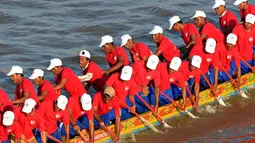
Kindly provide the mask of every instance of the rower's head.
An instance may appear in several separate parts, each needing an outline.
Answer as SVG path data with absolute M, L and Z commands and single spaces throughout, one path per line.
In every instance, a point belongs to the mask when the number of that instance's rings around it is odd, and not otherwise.
M 237 40 L 237 36 L 235 34 L 232 33 L 228 34 L 228 35 L 226 39 L 226 46 L 228 50 L 231 50 L 236 44 Z
M 79 62 L 80 66 L 82 69 L 86 69 L 87 68 L 90 61 L 91 61 L 91 57 L 90 53 L 86 50 L 81 50 L 79 56 Z
M 7 127 L 11 126 L 13 124 L 15 117 L 15 116 L 14 112 L 10 111 L 6 111 L 3 115 L 3 117 L 2 124 Z
M 90 95 L 85 93 L 81 96 L 80 100 L 81 104 L 83 110 L 88 111 L 92 109 L 92 99 Z
M 35 110 L 36 102 L 34 99 L 30 98 L 26 99 L 23 106 L 22 111 L 23 112 L 28 115 L 32 115 L 33 114 Z
M 63 112 L 65 110 L 67 105 L 68 101 L 67 97 L 63 95 L 59 95 L 59 96 L 55 102 L 54 107 L 54 111 L 57 112 L 62 110 Z
M 236 0 L 234 3 L 234 5 L 238 5 L 239 9 L 242 10 L 247 8 L 248 4 L 248 0 Z
M 106 35 L 101 37 L 101 42 L 99 46 L 100 47 L 104 50 L 106 54 L 111 53 L 114 47 L 113 37 L 109 35 Z
M 13 81 L 14 84 L 19 84 L 23 79 L 23 69 L 19 66 L 12 66 L 12 67 L 10 71 L 7 75 L 8 76 L 10 76 L 12 81 Z
M 193 19 L 196 26 L 199 27 L 203 27 L 201 26 L 205 25 L 206 21 L 206 15 L 203 11 L 197 10 L 194 15 L 191 19 Z
M 153 26 L 155 27 L 148 33 L 152 35 L 152 38 L 155 43 L 158 43 L 161 39 L 163 32 L 163 30 L 160 26 L 156 25 L 157 26 Z
M 247 14 L 245 18 L 244 28 L 248 30 L 252 29 L 253 26 L 255 22 L 255 16 L 252 14 Z
M 57 75 L 61 73 L 62 69 L 62 62 L 59 58 L 55 58 L 50 60 L 50 64 L 48 68 L 47 69 L 47 70 L 51 70 L 51 72 L 55 75 Z
M 182 61 L 179 57 L 173 57 L 169 65 L 169 70 L 167 71 L 171 74 L 178 71 L 181 65 Z
M 209 38 L 206 40 L 205 47 L 205 52 L 209 54 L 214 54 L 216 47 L 216 43 L 215 39 L 211 38 Z
M 131 50 L 133 47 L 133 41 L 132 37 L 128 34 L 125 34 L 121 36 L 121 46 L 127 48 L 129 50 Z
M 42 84 L 44 79 L 44 71 L 40 69 L 34 69 L 33 73 L 32 74 L 29 78 L 30 79 L 34 81 L 34 84 L 38 86 Z
M 169 30 L 173 29 L 175 32 L 180 32 L 183 28 L 183 23 L 179 16 L 174 16 L 170 18 L 169 21 L 170 25 Z
M 193 55 L 190 63 L 189 68 L 191 71 L 201 68 L 200 67 L 202 62 L 202 58 L 200 56 L 196 55 L 194 55 L 194 57 Z
M 147 71 L 151 71 L 156 69 L 159 62 L 159 60 L 158 56 L 154 55 L 151 55 L 148 59 L 147 64 L 146 62 L 146 67 Z
M 213 7 L 212 8 L 213 10 L 214 8 L 216 12 L 220 17 L 226 10 L 225 1 L 223 0 L 215 0 L 215 3 Z
M 103 99 L 105 103 L 107 103 L 111 101 L 115 95 L 115 89 L 113 87 L 109 86 L 107 86 L 104 90 L 103 95 Z
M 120 76 L 120 79 L 124 81 L 129 81 L 131 79 L 133 70 L 131 66 L 124 66 L 122 69 Z

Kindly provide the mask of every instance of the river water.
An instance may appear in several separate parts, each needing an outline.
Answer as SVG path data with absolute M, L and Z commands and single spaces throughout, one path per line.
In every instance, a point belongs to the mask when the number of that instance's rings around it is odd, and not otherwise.
M 156 47 L 148 33 L 152 29 L 154 25 L 160 25 L 164 30 L 164 35 L 171 39 L 175 45 L 180 46 L 184 44 L 179 34 L 168 30 L 169 25 L 168 20 L 172 15 L 178 15 L 182 18 L 184 22 L 193 22 L 189 19 L 194 13 L 194 11 L 198 9 L 206 12 L 208 19 L 219 27 L 218 21 L 218 17 L 211 8 L 214 2 L 213 0 L 194 0 L 196 1 L 186 0 L 179 1 L 173 0 L 140 0 L 136 1 L 130 0 L 46 0 L 0 0 L 0 53 L 1 57 L 0 66 L 0 87 L 6 91 L 12 99 L 15 86 L 6 74 L 10 69 L 12 65 L 19 65 L 23 67 L 26 78 L 31 74 L 34 68 L 39 68 L 46 69 L 51 58 L 61 58 L 64 64 L 74 70 L 78 74 L 82 74 L 77 61 L 77 56 L 80 50 L 85 49 L 89 50 L 92 56 L 92 59 L 104 69 L 108 66 L 104 57 L 104 52 L 97 46 L 100 44 L 101 36 L 108 34 L 113 36 L 116 44 L 120 44 L 120 39 L 121 35 L 128 33 L 137 41 L 145 42 L 154 53 Z M 210 142 L 215 143 L 227 141 L 234 142 L 236 141 L 226 139 L 230 137 L 246 134 L 253 134 L 255 130 L 253 125 L 255 118 L 253 113 L 254 99 L 246 100 L 237 97 L 228 101 L 233 105 L 223 109 L 212 104 L 202 108 L 200 113 L 197 113 L 202 117 L 198 120 L 191 120 L 185 117 L 178 119 L 171 120 L 171 125 L 177 127 L 160 136 L 156 136 L 148 131 L 136 135 L 136 142 L 186 142 L 191 143 Z M 227 8 L 238 15 L 238 8 L 233 5 L 234 0 L 226 0 Z M 45 71 L 45 78 L 53 82 L 54 76 L 49 72 Z M 245 136 L 245 138 L 254 138 L 252 136 Z M 249 2 L 254 4 L 254 0 Z

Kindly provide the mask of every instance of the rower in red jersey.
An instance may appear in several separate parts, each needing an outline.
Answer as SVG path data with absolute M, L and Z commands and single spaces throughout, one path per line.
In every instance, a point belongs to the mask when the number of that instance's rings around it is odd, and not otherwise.
M 95 90 L 99 92 L 99 91 L 103 90 L 103 88 L 107 79 L 107 76 L 103 74 L 103 72 L 102 70 L 95 62 L 91 61 L 91 57 L 90 53 L 86 50 L 81 50 L 79 56 L 79 62 L 81 69 L 82 67 L 83 72 L 83 76 L 78 76 L 79 79 L 84 82 L 85 87 L 89 87 L 91 84 Z
M 121 37 L 121 46 L 127 48 L 129 51 L 131 58 L 132 56 L 132 61 L 134 62 L 138 60 L 142 60 L 147 61 L 149 57 L 152 53 L 150 49 L 149 50 L 148 46 L 141 42 L 135 42 L 129 34 L 126 34 Z
M 101 42 L 99 46 L 100 47 L 104 50 L 106 55 L 105 56 L 108 63 L 110 67 L 108 70 L 104 70 L 103 73 L 107 75 L 111 74 L 115 72 L 120 72 L 123 66 L 128 65 L 129 65 L 128 55 L 127 55 L 126 51 L 122 48 L 118 46 L 115 46 L 113 41 L 113 37 L 109 35 L 106 35 L 101 38 Z
M 232 32 L 233 28 L 237 25 L 238 25 L 238 20 L 235 14 L 230 11 L 226 9 L 225 2 L 224 0 L 215 0 L 215 3 L 213 7 L 211 8 L 214 9 L 215 9 L 216 13 L 220 16 L 219 21 L 219 25 L 220 23 L 221 30 L 225 37 L 227 37 L 228 34 Z
M 34 69 L 33 73 L 32 74 L 29 78 L 30 79 L 34 81 L 34 84 L 38 86 L 38 99 L 40 102 L 43 101 L 50 101 L 48 100 L 52 101 L 57 99 L 58 95 L 54 88 L 54 86 L 48 81 L 44 79 L 44 72 L 40 69 Z
M 179 51 L 175 46 L 168 38 L 163 35 L 163 29 L 159 26 L 154 26 L 154 28 L 148 33 L 152 35 L 153 42 L 154 41 L 156 43 L 157 47 L 157 49 L 155 53 L 154 54 L 160 57 L 161 61 L 164 59 L 166 62 L 170 62 L 172 59 L 172 58 L 177 56 L 178 57 L 180 56 L 180 52 Z
M 13 105 L 11 101 L 11 100 L 6 92 L 0 88 L 0 96 L 1 94 L 0 103 L 0 113 L 6 111 L 7 110 L 11 110 L 12 112 L 13 108 Z
M 83 93 L 87 93 L 87 92 L 83 86 L 79 79 L 75 74 L 70 68 L 64 67 L 62 66 L 62 62 L 60 59 L 57 58 L 51 59 L 49 67 L 48 66 L 47 70 L 51 70 L 51 71 L 56 77 L 56 79 L 58 82 L 57 86 L 56 84 L 54 88 L 57 92 L 60 89 L 64 88 L 67 91 L 71 97 L 80 97 Z
M 24 79 L 23 70 L 20 66 L 12 66 L 11 70 L 10 71 L 7 75 L 8 76 L 10 76 L 14 84 L 17 84 L 15 91 L 15 100 L 12 100 L 12 103 L 15 104 L 22 104 L 24 103 L 26 99 L 30 98 L 34 99 L 38 104 L 38 99 L 36 93 L 36 92 L 31 81 L 29 79 L 25 78 Z
M 251 4 L 248 3 L 248 0 L 236 0 L 234 3 L 234 5 L 238 5 L 238 6 L 240 10 L 241 23 L 244 22 L 245 22 L 245 18 L 249 13 L 255 15 L 255 6 Z
M 203 44 L 201 40 L 200 35 L 197 29 L 194 24 L 189 23 L 185 24 L 182 21 L 179 16 L 174 16 L 169 19 L 170 25 L 169 30 L 173 29 L 176 32 L 181 32 L 181 34 L 182 38 L 186 45 L 185 44 L 185 48 L 184 46 L 185 52 L 181 55 L 182 59 L 190 58 L 194 55 L 198 54 L 202 51 L 203 47 Z

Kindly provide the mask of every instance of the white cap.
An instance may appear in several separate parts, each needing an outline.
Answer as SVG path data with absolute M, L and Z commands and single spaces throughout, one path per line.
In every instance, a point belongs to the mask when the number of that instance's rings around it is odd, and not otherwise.
M 236 0 L 234 3 L 234 5 L 238 5 L 243 2 L 246 2 L 248 0 Z
M 50 70 L 57 66 L 62 66 L 62 62 L 59 58 L 55 58 L 50 60 L 50 64 L 48 68 L 46 69 L 49 70 Z
M 3 115 L 3 125 L 7 126 L 11 126 L 13 123 L 15 116 L 13 112 L 11 111 L 6 111 Z
M 148 60 L 146 64 L 147 68 L 152 69 L 150 70 L 155 70 L 156 69 L 159 62 L 159 60 L 158 56 L 154 55 L 151 55 L 148 59 Z
M 68 101 L 67 97 L 63 95 L 59 95 L 59 97 L 57 99 L 57 107 L 62 110 L 65 110 L 66 106 L 68 102 Z
M 133 39 L 132 38 L 129 34 L 125 34 L 121 36 L 121 46 L 127 45 L 126 44 L 129 39 Z
M 127 81 L 131 79 L 132 73 L 133 70 L 131 66 L 124 66 L 122 69 L 120 77 L 121 79 Z
M 34 69 L 33 73 L 32 74 L 32 75 L 28 78 L 33 80 L 39 77 L 43 77 L 44 73 L 44 71 L 40 69 Z
M 247 14 L 245 18 L 245 22 L 249 23 L 254 24 L 255 20 L 255 16 L 252 14 Z
M 194 15 L 191 19 L 198 18 L 196 17 L 201 17 L 206 18 L 206 15 L 203 11 L 197 10 Z
M 163 29 L 159 26 L 158 25 L 154 26 L 154 28 L 148 33 L 151 34 L 156 34 L 161 33 L 162 35 L 163 31 Z
M 35 106 L 36 104 L 35 100 L 34 100 L 30 98 L 26 100 L 25 101 L 25 102 L 22 109 L 22 112 L 27 113 L 27 114 L 30 113 Z
M 226 6 L 225 5 L 225 1 L 223 0 L 215 0 L 215 3 L 213 7 L 211 8 L 214 9 L 222 5 Z
M 81 96 L 80 101 L 82 105 L 83 110 L 87 110 L 85 111 L 91 110 L 92 106 L 92 100 L 90 95 L 85 93 Z
M 180 18 L 179 16 L 174 16 L 169 19 L 170 25 L 169 30 L 171 30 L 174 24 L 182 20 Z
M 86 50 L 81 50 L 79 56 L 85 57 L 90 59 L 91 57 L 90 53 Z
M 24 74 L 23 73 L 23 69 L 19 66 L 12 66 L 11 70 L 10 71 L 7 75 L 7 76 L 11 76 L 16 73 Z
M 100 47 L 101 47 L 106 44 L 108 43 L 112 43 L 113 41 L 113 37 L 109 35 L 106 35 L 101 37 L 101 42 L 99 46 Z
M 237 36 L 235 34 L 231 33 L 229 34 L 228 34 L 226 42 L 229 44 L 236 45 L 237 40 Z
M 178 57 L 173 57 L 169 65 L 169 68 L 174 70 L 177 71 L 178 71 L 179 67 L 181 66 L 182 60 Z
M 216 41 L 212 38 L 208 38 L 206 42 L 205 51 L 211 54 L 213 54 L 215 52 L 216 46 Z
M 197 68 L 200 68 L 202 60 L 202 58 L 200 56 L 196 55 L 194 55 L 191 60 L 191 65 Z

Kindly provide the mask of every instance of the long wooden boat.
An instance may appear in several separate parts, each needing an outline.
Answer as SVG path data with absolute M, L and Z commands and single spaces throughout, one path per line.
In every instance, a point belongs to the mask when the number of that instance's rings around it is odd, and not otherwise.
M 133 117 L 123 121 L 121 121 L 121 135 L 124 135 L 133 132 L 137 132 L 141 130 L 147 129 L 148 127 L 144 124 L 135 116 Z M 164 119 L 169 119 L 175 116 L 178 116 L 185 115 L 180 113 L 172 104 L 168 104 L 158 108 L 160 109 L 158 111 L 158 112 L 160 116 Z M 218 86 L 217 94 L 221 96 L 222 98 L 223 99 L 227 97 L 227 96 L 238 95 L 236 90 L 234 90 L 232 85 L 230 82 L 226 82 L 219 85 Z M 255 74 L 251 73 L 249 73 L 241 76 L 241 87 L 243 91 L 247 91 L 248 87 L 252 87 L 251 86 L 255 87 Z M 200 92 L 200 106 L 207 103 L 214 102 L 216 101 L 215 97 L 211 96 L 209 88 L 205 90 Z M 95 133 L 95 142 L 109 142 L 112 140 L 108 134 L 108 133 L 103 130 L 96 130 Z M 141 115 L 152 124 L 157 124 L 159 123 L 157 119 L 155 118 L 151 112 L 147 112 L 142 114 Z M 81 138 L 80 137 L 76 137 L 69 142 L 72 143 L 81 143 L 83 142 Z M 193 110 L 191 101 L 187 98 L 187 109 L 189 110 Z M 113 132 L 114 132 L 114 125 L 111 125 L 107 127 Z M 181 102 L 181 100 L 180 100 L 176 102 Z M 88 138 L 88 135 L 85 136 Z M 241 95 L 240 98 L 242 98 Z

